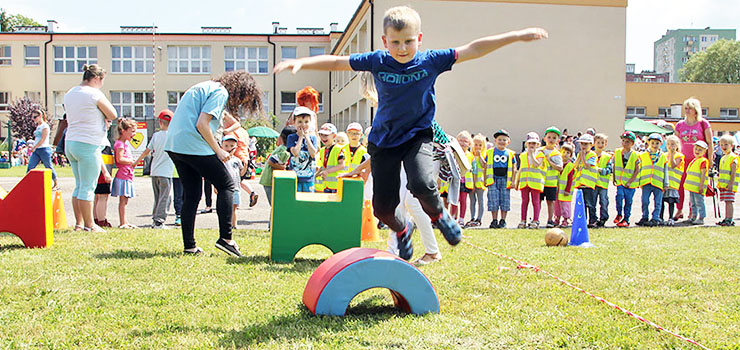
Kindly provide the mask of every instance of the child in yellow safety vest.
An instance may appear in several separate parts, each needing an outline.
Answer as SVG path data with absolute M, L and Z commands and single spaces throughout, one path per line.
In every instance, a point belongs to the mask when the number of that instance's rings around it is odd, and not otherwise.
M 613 174 L 613 155 L 605 150 L 609 141 L 607 135 L 599 133 L 594 136 L 594 151 L 597 157 L 597 166 L 600 170 L 598 176 L 595 189 L 597 199 L 599 206 L 599 218 L 595 225 L 598 227 L 603 227 L 608 219 L 609 217 L 608 207 L 609 203 L 608 194 L 608 189 L 612 172 Z
M 719 222 L 718 225 L 723 226 L 735 226 L 733 218 L 734 214 L 734 208 L 735 194 L 737 191 L 740 178 L 737 176 L 738 164 L 740 161 L 740 157 L 734 153 L 735 140 L 733 136 L 726 134 L 719 139 L 719 144 L 723 154 L 719 164 L 719 174 L 718 187 L 720 194 L 720 200 L 725 202 L 725 219 Z
M 642 217 L 636 224 L 640 226 L 657 226 L 662 224 L 660 217 L 660 212 L 663 194 L 666 157 L 660 150 L 662 142 L 661 134 L 653 133 L 648 136 L 648 149 L 644 152 L 640 154 L 640 184 L 642 191 L 641 203 L 642 205 Z M 654 208 L 651 219 L 649 214 L 650 197 L 652 194 L 654 201 Z
M 547 201 L 547 210 L 548 214 L 546 227 L 549 228 L 555 227 L 555 223 L 553 219 L 555 208 L 555 201 L 557 200 L 558 182 L 558 178 L 563 168 L 563 159 L 560 152 L 557 148 L 561 133 L 557 127 L 551 126 L 545 130 L 544 138 L 546 145 L 541 150 L 545 156 L 544 160 L 545 168 L 545 178 L 544 189 L 540 199 Z
M 669 226 L 675 225 L 674 216 L 675 205 L 679 202 L 680 195 L 679 189 L 685 166 L 685 156 L 679 151 L 680 143 L 679 136 L 671 135 L 666 138 L 666 146 L 667 152 L 665 153 L 666 159 L 664 179 L 663 199 L 664 207 L 662 210 L 661 219 L 665 210 L 665 203 L 668 207 L 668 218 L 664 223 Z
M 467 210 L 468 194 L 472 192 L 472 190 L 466 187 L 466 174 L 463 174 L 460 179 L 459 202 L 459 208 L 453 205 L 451 206 L 450 213 L 453 219 L 457 220 L 460 226 L 464 226 L 464 220 Z M 472 137 L 468 131 L 464 130 L 457 134 L 456 138 L 467 159 L 471 159 L 470 147 L 472 143 Z
M 480 226 L 484 210 L 485 179 L 486 155 L 486 140 L 485 136 L 481 134 L 477 134 L 473 139 L 473 144 L 472 151 L 469 157 L 470 162 L 472 166 L 470 171 L 465 174 L 465 186 L 471 190 L 470 201 L 471 220 L 464 227 L 476 227 Z
M 540 144 L 540 139 L 538 134 L 534 132 L 527 133 L 525 142 L 526 150 L 520 154 L 519 159 L 520 168 L 517 174 L 514 186 L 520 190 L 522 196 L 521 213 L 521 220 L 517 228 L 528 228 L 535 229 L 539 227 L 540 195 L 544 189 L 545 175 L 544 154 L 538 149 Z M 530 200 L 533 208 L 533 217 L 529 224 L 527 224 L 527 214 Z
M 363 146 L 360 142 L 363 136 L 363 128 L 359 123 L 353 122 L 348 125 L 346 131 L 349 141 L 347 155 L 348 170 L 351 171 L 358 167 L 362 162 L 369 158 L 369 155 L 365 146 Z
M 488 228 L 506 228 L 506 217 L 510 209 L 510 190 L 517 171 L 516 167 L 517 163 L 515 152 L 507 148 L 510 142 L 510 138 L 508 132 L 502 129 L 494 133 L 494 138 L 495 146 L 487 151 L 486 157 L 486 168 L 485 184 L 488 190 L 488 209 L 491 213 L 492 217 L 492 221 Z
M 336 127 L 330 123 L 324 123 L 318 132 L 322 143 L 324 146 L 320 148 L 318 158 L 318 169 L 316 173 L 315 188 L 316 192 L 333 193 L 337 193 L 337 176 L 347 170 L 345 164 L 347 149 L 340 145 L 334 143 L 337 131 Z
M 574 165 L 576 170 L 576 188 L 583 192 L 584 203 L 587 210 L 588 218 L 588 227 L 595 227 L 598 220 L 596 214 L 596 191 L 595 189 L 599 171 L 598 165 L 598 158 L 595 152 L 591 150 L 594 140 L 592 135 L 586 133 L 579 138 L 580 150 Z
M 686 179 L 684 183 L 684 188 L 690 192 L 690 201 L 691 215 L 687 222 L 688 224 L 699 225 L 703 225 L 706 214 L 706 210 L 704 201 L 707 185 L 709 162 L 706 157 L 706 153 L 708 146 L 705 142 L 700 140 L 694 144 L 693 151 L 695 158 L 691 162 L 686 169 Z
M 631 215 L 631 211 L 635 190 L 639 185 L 639 179 L 638 179 L 640 163 L 638 153 L 632 149 L 635 143 L 636 137 L 634 133 L 630 131 L 625 131 L 621 136 L 622 148 L 616 149 L 614 155 L 614 165 L 613 184 L 617 186 L 616 205 L 617 215 L 614 221 L 617 227 L 628 227 Z
M 574 150 L 572 144 L 566 143 L 561 146 L 560 151 L 564 161 L 563 168 L 558 177 L 558 199 L 555 206 L 554 217 L 554 221 L 557 227 L 565 228 L 570 227 L 572 223 L 571 218 L 571 206 L 573 189 L 575 188 L 575 166 L 572 157 Z

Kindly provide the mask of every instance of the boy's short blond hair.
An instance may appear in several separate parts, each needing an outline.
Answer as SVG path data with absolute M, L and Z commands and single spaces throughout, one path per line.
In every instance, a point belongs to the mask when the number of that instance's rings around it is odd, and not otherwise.
M 388 28 L 392 28 L 397 31 L 400 31 L 406 28 L 410 28 L 416 31 L 417 33 L 421 31 L 421 20 L 419 14 L 413 9 L 407 6 L 397 6 L 389 9 L 385 12 L 383 20 L 383 30 L 385 34 Z
M 602 133 L 596 133 L 598 134 L 594 135 L 594 140 L 603 140 L 607 141 L 608 140 L 608 136 Z
M 678 145 L 680 145 L 680 140 L 678 136 L 674 135 L 670 135 L 666 137 L 666 143 L 674 143 Z
M 729 143 L 729 144 L 734 146 L 735 144 L 735 139 L 732 135 L 728 134 L 724 134 L 724 135 L 720 137 L 719 142 L 724 142 L 722 141 Z
M 485 148 L 486 142 L 486 137 L 483 135 L 479 133 L 480 134 L 476 134 L 473 138 L 474 143 L 476 141 L 483 143 L 483 144 Z

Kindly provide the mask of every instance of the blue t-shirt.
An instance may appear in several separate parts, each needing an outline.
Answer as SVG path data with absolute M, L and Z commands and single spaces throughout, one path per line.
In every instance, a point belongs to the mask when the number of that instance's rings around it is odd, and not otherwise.
M 510 153 L 507 149 L 501 150 L 497 148 L 493 148 L 493 159 L 488 161 L 492 161 L 494 173 L 494 176 L 503 177 L 507 177 L 509 156 Z M 512 165 L 515 170 L 516 164 L 517 162 L 516 157 L 512 157 Z
M 351 54 L 349 61 L 352 69 L 356 71 L 369 71 L 373 74 L 378 94 L 378 109 L 372 124 L 372 129 L 368 137 L 369 141 L 378 147 L 385 148 L 395 147 L 413 138 L 417 132 L 430 128 L 434 119 L 436 104 L 434 84 L 438 75 L 451 69 L 456 60 L 456 53 L 454 49 L 417 51 L 412 60 L 404 64 L 399 63 L 385 49 L 361 54 Z
M 291 155 L 288 168 L 296 172 L 297 180 L 303 182 L 312 181 L 315 174 L 316 163 L 315 158 L 310 156 L 306 142 L 310 140 L 318 152 L 318 138 L 313 135 L 308 135 L 308 139 L 304 138 L 304 141 L 301 146 L 298 157 L 292 156 Z M 297 144 L 298 138 L 298 134 L 292 134 L 288 136 L 286 144 L 288 151 Z
M 219 83 L 212 81 L 206 81 L 195 85 L 186 91 L 179 103 L 169 126 L 164 150 L 189 155 L 214 155 L 215 153 L 198 131 L 196 126 L 200 113 L 207 113 L 213 117 L 209 124 L 211 131 L 215 134 L 222 120 L 222 113 L 226 105 L 228 97 L 228 91 Z

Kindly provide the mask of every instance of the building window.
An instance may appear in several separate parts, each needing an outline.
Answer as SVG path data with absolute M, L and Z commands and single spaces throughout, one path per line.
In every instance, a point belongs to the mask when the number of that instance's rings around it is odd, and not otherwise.
M 10 65 L 12 64 L 11 53 L 11 46 L 0 46 L 0 66 L 5 66 Z
M 708 117 L 708 108 L 704 107 L 706 108 L 702 108 L 702 116 L 704 117 Z
M 325 48 L 323 47 L 310 47 L 309 50 L 309 56 L 313 56 L 324 55 L 325 53 Z
M 627 116 L 634 117 L 644 117 L 646 112 L 646 108 L 644 107 L 627 107 Z
M 0 92 L 0 111 L 8 111 L 9 107 L 10 99 L 10 92 Z
M 185 46 L 168 46 L 168 73 L 190 73 L 192 74 L 211 73 L 211 48 L 208 46 L 199 46 L 195 47 Z
M 149 46 L 112 46 L 112 64 L 111 71 L 114 73 L 152 73 L 154 65 L 154 57 L 153 48 Z
M 36 102 L 40 102 L 41 100 L 41 92 L 35 91 L 25 91 L 24 94 L 25 97 L 32 101 Z
M 25 57 L 24 64 L 27 66 L 40 66 L 40 46 L 24 46 L 24 53 Z
M 86 64 L 98 64 L 97 47 L 93 46 L 88 47 L 84 46 L 77 47 L 71 46 L 54 46 L 54 73 L 77 73 L 82 72 L 82 67 Z
M 268 74 L 268 47 L 225 47 L 224 64 L 225 62 L 225 71 L 245 70 L 251 74 Z
M 168 109 L 174 112 L 176 111 L 177 107 L 185 92 L 169 91 L 167 92 L 168 98 Z
M 291 113 L 296 107 L 296 93 L 294 92 L 281 92 L 281 105 L 280 109 L 281 113 Z
M 720 117 L 723 118 L 738 118 L 738 109 L 736 108 L 721 108 L 720 111 Z
M 669 107 L 659 107 L 658 112 L 658 117 L 669 118 L 671 117 L 671 108 Z
M 323 93 L 320 92 L 319 95 L 318 99 L 319 103 L 318 110 L 319 113 L 323 113 L 324 109 L 323 102 Z
M 296 59 L 297 57 L 297 47 L 294 47 L 284 46 L 282 47 L 281 48 L 281 58 L 282 60 L 291 59 Z
M 141 119 L 154 118 L 154 96 L 152 92 L 141 92 L 119 91 L 110 91 L 111 102 L 120 117 L 127 118 Z
M 64 104 L 64 95 L 67 93 L 63 91 L 55 91 L 53 92 L 54 104 L 53 117 L 58 120 L 63 118 L 63 117 L 65 113 L 63 102 Z

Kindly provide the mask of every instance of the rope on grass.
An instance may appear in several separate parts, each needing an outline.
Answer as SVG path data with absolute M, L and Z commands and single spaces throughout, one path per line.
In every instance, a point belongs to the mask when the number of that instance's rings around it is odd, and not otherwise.
M 481 247 L 464 240 L 462 242 L 474 248 L 497 256 L 511 261 L 517 264 L 517 269 L 532 269 L 536 272 L 540 272 L 552 278 L 565 285 L 589 296 L 615 309 L 624 313 L 629 316 L 649 325 L 659 331 L 662 331 L 680 339 L 695 345 L 706 350 L 712 350 L 692 339 L 683 336 L 675 332 L 669 330 L 641 316 L 619 306 L 601 297 L 595 295 L 539 267 L 503 254 Z

